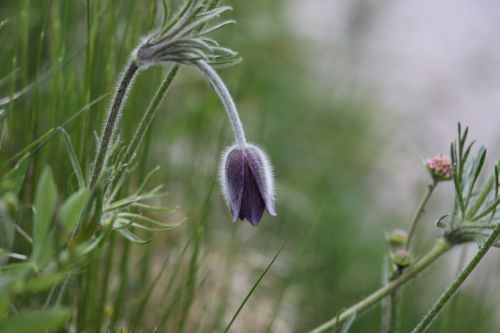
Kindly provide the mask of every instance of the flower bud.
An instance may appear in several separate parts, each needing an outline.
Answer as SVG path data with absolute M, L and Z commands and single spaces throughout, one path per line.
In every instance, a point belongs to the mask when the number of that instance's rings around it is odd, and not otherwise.
M 391 259 L 394 264 L 395 265 L 400 268 L 408 267 L 408 266 L 412 264 L 413 260 L 413 256 L 412 255 L 409 251 L 402 249 L 396 251 L 391 254 Z
M 404 230 L 398 229 L 396 229 L 392 231 L 387 235 L 387 239 L 391 247 L 398 248 L 402 247 L 406 244 L 408 236 L 408 233 Z
M 246 219 L 254 226 L 259 223 L 266 208 L 271 216 L 276 216 L 273 179 L 270 162 L 262 150 L 255 146 L 251 145 L 247 145 L 243 148 L 236 146 L 230 147 L 223 155 L 220 173 L 220 179 L 224 196 L 227 203 L 231 211 L 233 221 Z
M 433 178 L 437 181 L 441 181 L 450 180 L 452 176 L 452 163 L 451 159 L 447 156 L 441 154 L 435 156 L 432 158 L 426 160 L 426 165 Z

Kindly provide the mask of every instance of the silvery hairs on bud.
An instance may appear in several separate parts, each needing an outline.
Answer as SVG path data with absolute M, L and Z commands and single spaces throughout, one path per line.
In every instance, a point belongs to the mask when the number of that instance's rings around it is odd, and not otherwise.
M 243 149 L 237 145 L 230 147 L 224 152 L 220 169 L 220 181 L 225 199 L 231 211 L 233 217 L 233 221 L 246 219 L 254 226 L 259 223 L 266 208 L 271 216 L 276 216 L 275 203 L 274 183 L 271 165 L 267 156 L 261 149 L 248 143 Z

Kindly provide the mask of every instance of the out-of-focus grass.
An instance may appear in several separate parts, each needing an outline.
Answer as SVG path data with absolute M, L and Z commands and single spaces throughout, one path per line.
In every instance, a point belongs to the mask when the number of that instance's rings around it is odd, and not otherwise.
M 230 143 L 229 131 L 221 105 L 206 83 L 192 69 L 182 68 L 149 133 L 125 192 L 132 192 L 150 170 L 157 166 L 162 168 L 149 180 L 151 184 L 163 184 L 168 193 L 161 204 L 176 208 L 175 213 L 156 215 L 167 222 L 187 220 L 179 229 L 156 235 L 153 241 L 145 245 L 132 244 L 119 235 L 112 235 L 98 256 L 80 272 L 80 278 L 71 284 L 61 303 L 71 306 L 74 330 L 97 331 L 107 326 L 135 330 L 167 332 L 199 332 L 219 331 L 226 326 L 248 291 L 284 241 L 288 240 L 288 245 L 247 303 L 233 325 L 234 332 L 277 332 L 302 331 L 315 325 L 380 285 L 384 253 L 384 230 L 377 226 L 366 183 L 380 147 L 374 138 L 371 125 L 377 111 L 374 102 L 357 92 L 341 94 L 336 86 L 326 86 L 309 71 L 307 43 L 290 36 L 288 22 L 280 15 L 287 1 L 256 1 L 231 2 L 238 24 L 217 34 L 219 39 L 241 53 L 244 61 L 238 66 L 220 71 L 234 95 L 250 140 L 264 147 L 273 161 L 277 180 L 278 218 L 266 217 L 257 228 L 239 222 L 234 224 L 218 190 L 217 167 L 222 149 Z M 54 1 L 4 0 L 0 5 L 0 20 L 5 22 L 0 32 L 0 98 L 30 86 L 20 99 L 6 105 L 0 126 L 5 139 L 0 150 L 0 161 L 6 161 L 44 133 L 59 126 L 81 108 L 112 92 L 115 81 L 140 37 L 152 28 L 158 9 L 155 1 Z M 31 210 L 36 184 L 44 167 L 50 164 L 61 198 L 66 197 L 77 189 L 77 182 L 61 135 L 56 135 L 32 156 L 28 173 L 21 192 L 21 201 L 16 220 L 22 228 L 30 230 Z M 89 171 L 102 121 L 110 96 L 95 103 L 65 128 L 73 143 L 79 163 Z M 121 124 L 121 138 L 127 143 L 166 71 L 155 66 L 139 76 L 126 104 Z M 374 311 L 355 322 L 353 330 L 359 332 L 378 331 L 378 312 Z M 41 293 L 27 298 L 16 298 L 12 306 L 15 310 L 42 305 L 48 295 Z M 406 300 L 403 327 L 408 328 L 416 321 L 415 302 Z M 25 253 L 31 246 L 18 236 L 12 252 Z M 13 166 L 2 164 L 2 173 Z M 464 326 L 455 325 L 456 332 Z

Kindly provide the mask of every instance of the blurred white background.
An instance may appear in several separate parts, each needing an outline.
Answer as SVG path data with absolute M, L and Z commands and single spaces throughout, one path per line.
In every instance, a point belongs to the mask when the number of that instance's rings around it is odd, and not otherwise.
M 395 191 L 404 197 L 391 208 L 407 210 L 412 208 L 401 204 L 415 201 L 403 199 L 415 197 L 416 185 L 427 181 L 419 163 L 421 157 L 429 157 L 439 153 L 449 153 L 449 142 L 456 136 L 456 126 L 458 121 L 470 128 L 470 135 L 478 144 L 488 146 L 490 158 L 500 155 L 500 46 L 498 34 L 500 30 L 500 1 L 491 0 L 479 1 L 456 0 L 388 1 L 292 0 L 286 15 L 291 25 L 310 47 L 311 66 L 322 79 L 339 89 L 360 89 L 370 93 L 385 116 L 375 126 L 379 132 L 375 140 L 384 145 L 384 155 L 378 168 L 380 173 L 374 180 L 376 186 L 383 189 L 382 201 L 384 205 L 390 205 Z

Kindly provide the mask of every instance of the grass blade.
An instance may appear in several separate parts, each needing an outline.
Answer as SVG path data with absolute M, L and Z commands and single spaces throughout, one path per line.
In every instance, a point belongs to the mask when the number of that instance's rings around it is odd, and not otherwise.
M 230 321 L 224 331 L 224 333 L 228 332 L 234 322 L 246 303 L 249 299 L 259 284 L 280 254 L 286 244 L 286 241 L 279 249 L 274 257 L 266 268 L 254 284 L 242 302 Z
M 81 189 L 85 186 L 85 182 L 82 170 L 77 157 L 71 141 L 71 139 L 68 133 L 62 128 L 59 129 L 62 134 L 67 152 L 74 172 L 77 178 L 79 188 Z

